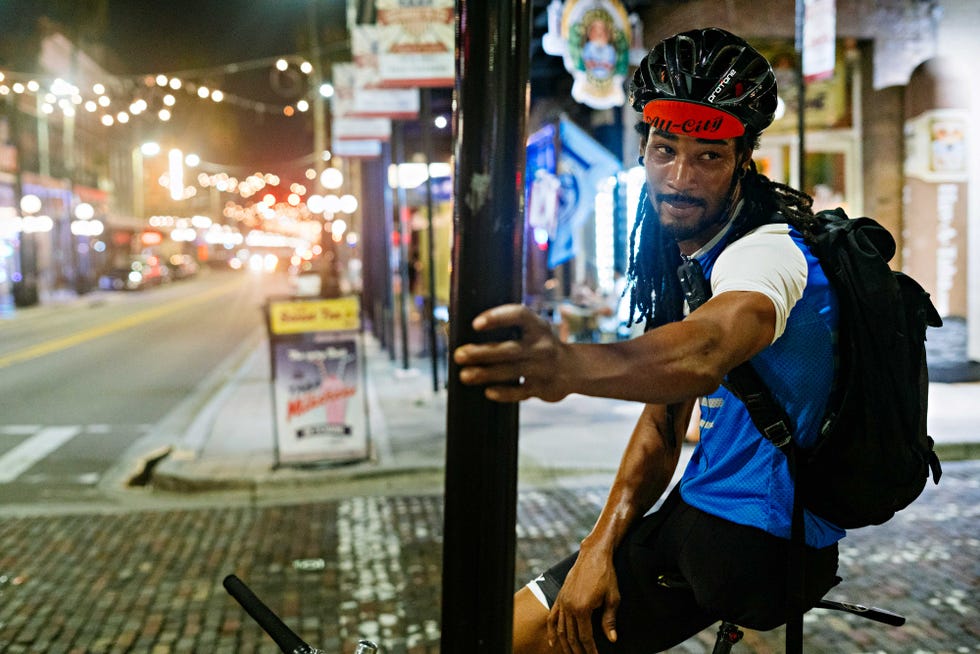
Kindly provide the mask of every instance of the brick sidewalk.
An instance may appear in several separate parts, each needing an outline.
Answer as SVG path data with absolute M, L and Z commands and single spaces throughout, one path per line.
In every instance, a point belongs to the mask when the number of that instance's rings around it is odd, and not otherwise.
M 226 573 L 237 573 L 308 642 L 329 652 L 351 652 L 359 636 L 379 640 L 385 654 L 421 654 L 439 651 L 442 504 L 440 495 L 362 496 L 315 503 L 0 519 L 0 652 L 134 653 L 279 651 L 220 587 Z M 942 483 L 885 526 L 853 532 L 842 545 L 842 587 L 831 596 L 886 607 L 908 616 L 909 625 L 896 630 L 849 616 L 814 612 L 807 616 L 807 653 L 956 653 L 977 651 L 980 635 L 977 599 L 980 545 L 976 527 L 980 504 L 980 461 L 948 463 Z M 592 523 L 606 489 L 587 485 L 581 488 L 521 488 L 518 507 L 517 584 L 574 547 Z M 782 629 L 764 634 L 750 632 L 735 651 L 760 654 L 782 651 Z M 671 652 L 709 652 L 713 637 L 710 631 Z

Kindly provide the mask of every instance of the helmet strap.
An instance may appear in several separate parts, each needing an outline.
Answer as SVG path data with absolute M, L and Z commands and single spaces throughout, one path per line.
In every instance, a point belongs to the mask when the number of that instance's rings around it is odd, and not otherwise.
M 742 198 L 742 189 L 741 182 L 747 171 L 745 165 L 740 165 L 737 171 L 733 174 L 731 183 L 727 193 L 727 198 L 725 204 L 725 209 L 722 211 L 718 220 L 719 224 L 727 222 L 733 218 L 733 213 Z

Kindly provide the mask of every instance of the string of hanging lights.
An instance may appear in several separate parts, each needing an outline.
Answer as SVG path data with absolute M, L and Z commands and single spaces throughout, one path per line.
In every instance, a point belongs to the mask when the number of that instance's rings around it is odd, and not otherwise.
M 308 78 L 314 72 L 313 65 L 299 55 L 284 55 L 205 68 L 164 73 L 112 76 L 82 88 L 60 77 L 20 72 L 0 68 L 0 96 L 32 94 L 37 97 L 40 111 L 49 114 L 59 111 L 66 116 L 92 114 L 106 127 L 127 123 L 140 115 L 154 115 L 161 121 L 169 121 L 181 97 L 227 104 L 262 115 L 280 114 L 289 117 L 304 113 L 310 109 L 310 98 L 302 97 L 291 103 L 271 103 L 228 92 L 209 84 L 206 80 L 266 68 L 284 73 L 294 69 Z M 318 92 L 324 93 L 325 89 L 309 89 L 306 95 Z

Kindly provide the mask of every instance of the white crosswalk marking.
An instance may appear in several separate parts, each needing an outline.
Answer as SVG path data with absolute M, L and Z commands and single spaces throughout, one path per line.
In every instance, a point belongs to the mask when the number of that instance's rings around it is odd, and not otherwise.
M 37 462 L 80 433 L 83 428 L 76 426 L 45 427 L 10 450 L 0 458 L 0 483 L 8 483 L 14 480 Z

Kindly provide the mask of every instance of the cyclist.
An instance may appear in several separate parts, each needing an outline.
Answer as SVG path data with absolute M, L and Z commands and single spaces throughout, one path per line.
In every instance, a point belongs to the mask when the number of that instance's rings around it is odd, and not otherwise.
M 785 623 L 793 485 L 784 456 L 753 427 L 744 405 L 720 384 L 728 370 L 749 359 L 796 424 L 795 437 L 803 446 L 814 441 L 835 373 L 836 296 L 802 237 L 812 219 L 811 197 L 761 176 L 750 158 L 761 132 L 773 121 L 777 85 L 769 62 L 742 39 L 719 28 L 683 32 L 659 43 L 644 58 L 630 83 L 630 104 L 642 115 L 642 154 L 646 183 L 631 241 L 629 275 L 632 310 L 646 323 L 646 333 L 631 340 L 607 344 L 563 343 L 553 336 L 550 325 L 519 304 L 494 307 L 473 320 L 476 331 L 519 326 L 521 339 L 460 346 L 454 354 L 462 383 L 484 386 L 488 399 L 517 402 L 532 396 L 555 402 L 573 393 L 645 402 L 601 513 L 577 553 L 549 569 L 515 595 L 514 653 L 653 652 L 669 648 L 723 618 L 762 631 Z M 844 530 L 806 513 L 806 607 L 811 607 L 837 580 L 837 544 Z M 686 316 L 676 269 L 685 259 L 698 261 L 709 281 L 713 298 Z M 700 439 L 680 480 L 657 511 L 648 513 L 670 484 L 695 401 L 701 410 Z M 662 574 L 681 583 L 658 584 Z

